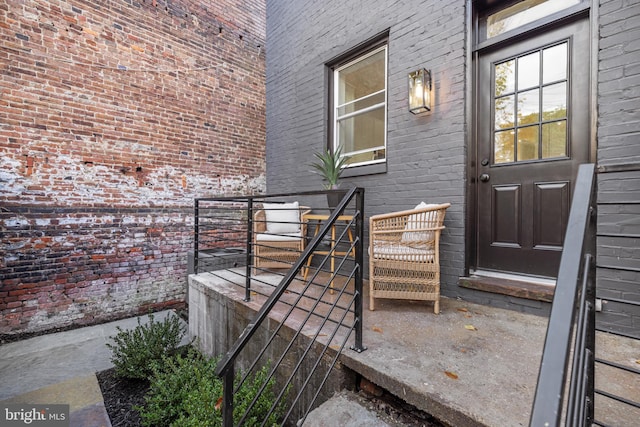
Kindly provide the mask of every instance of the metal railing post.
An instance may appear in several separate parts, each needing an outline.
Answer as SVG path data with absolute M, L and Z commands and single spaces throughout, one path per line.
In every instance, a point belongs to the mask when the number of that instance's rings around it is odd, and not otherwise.
M 199 199 L 195 199 L 194 216 L 194 273 L 198 275 L 199 248 Z
M 234 367 L 235 359 L 228 366 L 224 374 L 223 383 L 223 406 L 222 410 L 223 424 L 224 427 L 233 427 L 233 403 L 234 371 Z
M 364 220 L 363 216 L 364 200 L 364 187 L 356 193 L 356 214 L 357 214 L 355 234 L 358 240 L 355 249 L 355 256 L 357 267 L 355 275 L 355 289 L 356 297 L 354 311 L 355 309 L 355 344 L 351 348 L 359 353 L 367 349 L 362 344 L 363 334 L 363 269 L 364 256 L 363 252 L 364 238 Z
M 253 255 L 253 198 L 249 196 L 247 203 L 247 225 L 246 256 L 246 264 L 245 287 L 245 296 L 244 300 L 248 302 L 251 298 L 251 275 Z

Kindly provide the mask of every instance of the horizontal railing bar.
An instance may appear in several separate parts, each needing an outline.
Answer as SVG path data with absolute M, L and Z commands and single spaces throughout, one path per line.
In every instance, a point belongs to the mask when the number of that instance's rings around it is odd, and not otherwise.
M 617 200 L 613 201 L 613 200 L 609 201 L 605 200 L 600 200 L 598 201 L 598 205 L 636 205 L 640 204 L 640 201 L 631 199 L 633 200 Z
M 598 173 L 610 173 L 621 172 L 636 171 L 640 171 L 640 162 L 630 162 L 628 163 L 623 163 L 607 165 L 599 165 L 597 168 Z
M 640 336 L 631 334 L 626 332 L 613 330 L 605 329 L 604 329 L 600 327 L 595 329 L 597 330 L 596 331 L 608 333 L 610 334 L 619 336 L 632 339 L 640 340 Z
M 616 270 L 634 272 L 640 272 L 640 268 L 632 267 L 621 266 L 602 264 L 597 264 L 596 267 L 599 268 L 603 269 Z
M 607 237 L 626 238 L 640 238 L 640 233 L 597 233 L 596 236 L 599 237 Z
M 625 365 L 620 364 L 616 362 L 611 361 L 599 358 L 595 358 L 595 362 L 610 366 L 616 368 L 632 373 L 640 375 L 640 369 L 638 369 Z
M 592 424 L 595 425 L 603 427 L 613 427 L 609 425 L 597 420 L 594 420 Z
M 619 298 L 609 297 L 598 297 L 598 298 L 603 300 L 604 301 L 615 302 L 617 303 L 631 305 L 636 306 L 640 306 L 640 301 L 636 301 L 624 300 Z
M 222 201 L 227 202 L 231 201 L 246 202 L 249 200 L 257 201 L 270 200 L 277 198 L 300 196 L 316 196 L 320 194 L 326 194 L 335 192 L 337 190 L 315 190 L 311 191 L 290 193 L 277 193 L 265 195 L 258 195 L 238 197 L 239 196 L 212 197 L 196 198 L 196 202 L 201 202 Z
M 602 390 L 596 389 L 594 391 L 595 393 L 609 398 L 616 401 L 638 408 L 640 408 L 640 403 L 628 399 Z

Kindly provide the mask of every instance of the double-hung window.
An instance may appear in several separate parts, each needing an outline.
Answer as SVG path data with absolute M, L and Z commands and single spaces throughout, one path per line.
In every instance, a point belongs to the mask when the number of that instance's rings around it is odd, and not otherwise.
M 386 158 L 387 86 L 387 46 L 386 44 L 333 68 L 333 150 L 342 147 L 342 154 L 348 157 L 347 166 L 357 166 L 384 162 Z

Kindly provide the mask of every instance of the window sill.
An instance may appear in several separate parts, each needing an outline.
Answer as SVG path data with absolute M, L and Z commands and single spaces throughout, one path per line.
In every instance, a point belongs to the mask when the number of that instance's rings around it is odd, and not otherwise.
M 345 168 L 341 176 L 342 178 L 355 177 L 369 175 L 387 173 L 387 162 L 368 165 L 365 165 L 348 168 Z

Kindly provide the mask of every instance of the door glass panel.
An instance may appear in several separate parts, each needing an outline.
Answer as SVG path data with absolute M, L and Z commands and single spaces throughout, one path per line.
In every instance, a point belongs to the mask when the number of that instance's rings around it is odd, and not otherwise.
M 554 82 L 560 80 L 565 80 L 567 76 L 567 50 L 568 46 L 566 42 L 559 45 L 552 47 L 543 50 L 543 84 Z
M 524 92 L 518 94 L 518 124 L 519 126 L 527 124 L 539 123 L 540 100 L 539 97 L 539 89 L 535 89 Z
M 515 60 L 511 60 L 502 63 L 495 66 L 495 96 L 497 97 L 506 94 L 515 92 Z
M 517 129 L 517 136 L 518 141 L 517 146 L 517 161 L 532 160 L 538 160 L 538 126 L 536 125 Z
M 542 125 L 542 158 L 549 158 L 564 157 L 568 154 L 566 152 L 567 144 L 567 120 L 562 120 L 556 122 L 546 123 Z
M 535 52 L 518 58 L 518 65 L 517 72 L 518 76 L 517 80 L 518 84 L 517 89 L 520 91 L 529 88 L 539 86 L 540 82 L 539 74 L 540 72 L 540 52 Z
M 543 88 L 543 120 L 547 121 L 550 120 L 555 120 L 567 117 L 567 110 L 566 106 L 567 104 L 566 83 L 564 82 L 548 86 Z
M 499 63 L 494 66 L 494 103 L 493 154 L 495 163 L 503 163 L 549 159 L 568 156 L 567 130 L 568 126 L 568 90 L 569 84 L 567 71 L 568 55 L 568 41 L 529 52 L 513 59 Z
M 514 105 L 515 95 L 505 96 L 506 97 L 497 98 L 495 101 L 495 128 L 500 129 L 511 128 L 515 126 L 515 103 Z
M 514 142 L 515 130 L 509 130 L 505 131 L 495 132 L 494 149 L 494 163 L 506 163 L 514 161 Z

